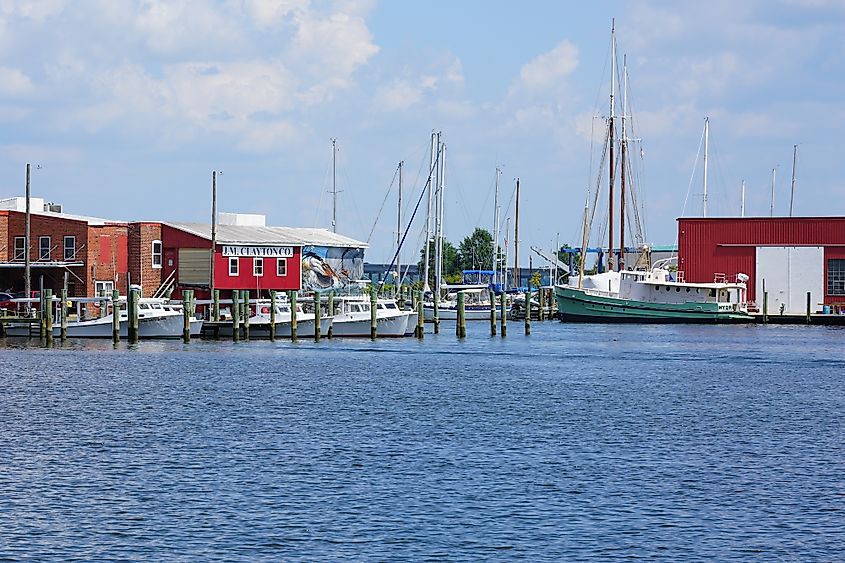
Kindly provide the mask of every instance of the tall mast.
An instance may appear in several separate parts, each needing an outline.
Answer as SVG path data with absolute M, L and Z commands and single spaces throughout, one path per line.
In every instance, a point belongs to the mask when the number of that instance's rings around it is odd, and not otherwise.
M 708 157 L 709 135 L 709 117 L 705 117 L 704 124 L 704 146 L 703 169 L 703 217 L 707 217 L 707 191 L 708 183 L 707 185 L 708 173 Z
M 209 284 L 210 290 L 213 294 L 215 287 L 214 258 L 216 247 L 216 228 L 217 219 L 216 215 L 217 197 L 217 187 L 216 185 L 217 171 L 213 169 L 212 176 L 212 194 L 211 241 L 210 264 L 210 277 Z
M 401 282 L 401 261 L 400 254 L 402 230 L 401 222 L 402 224 L 402 185 L 403 161 L 400 161 L 398 165 L 398 194 L 397 217 L 397 236 L 396 240 L 397 246 L 396 268 L 397 274 L 396 278 L 397 280 L 396 284 L 398 287 Z
M 626 127 L 627 105 L 627 57 L 623 54 L 623 91 L 622 89 L 623 109 L 621 119 L 621 158 L 620 181 L 620 252 L 618 268 L 620 271 L 624 269 L 625 255 L 625 218 L 626 196 L 626 180 L 627 136 Z
M 496 166 L 495 175 L 494 208 L 493 239 L 492 243 L 493 267 L 493 283 L 495 284 L 499 282 L 499 268 L 498 251 L 499 229 L 499 204 L 498 200 L 499 192 L 499 177 L 501 174 L 501 169 Z
M 337 200 L 336 177 L 336 139 L 332 137 L 332 190 L 333 200 L 332 223 L 332 229 L 336 234 L 336 206 Z
M 432 130 L 431 139 L 429 175 L 427 184 L 428 188 L 427 193 L 428 202 L 426 216 L 425 244 L 424 253 L 424 292 L 430 292 L 429 277 L 429 273 L 431 229 L 432 193 L 432 173 L 436 161 L 435 144 L 436 134 Z
M 741 189 L 741 217 L 745 217 L 745 200 L 746 184 L 745 180 L 742 180 Z
M 791 188 L 790 203 L 789 212 L 790 218 L 793 214 L 794 192 L 796 179 L 795 175 L 796 167 L 797 153 L 797 149 L 798 145 L 796 143 L 793 148 L 793 158 L 792 173 Z
M 519 218 L 520 184 L 519 177 L 516 180 L 516 196 L 515 219 L 514 246 L 514 278 L 515 282 L 520 279 L 519 274 L 518 258 L 519 242 L 518 232 L 519 230 Z
M 615 19 L 612 22 L 611 47 L 611 66 L 610 89 L 609 144 L 609 210 L 608 271 L 613 270 L 614 221 L 614 190 L 615 176 L 614 147 L 615 143 L 614 130 L 615 107 L 614 109 L 616 62 Z
M 509 249 L 509 245 L 507 244 L 507 240 L 509 236 L 510 230 L 510 217 L 506 218 L 505 241 L 505 254 L 503 262 L 502 270 L 502 274 L 503 290 L 507 291 L 508 287 L 508 277 L 507 268 Z M 514 278 L 514 285 L 518 284 L 516 278 Z
M 437 222 L 436 255 L 435 271 L 436 275 L 436 284 L 435 291 L 439 292 L 442 285 L 443 240 L 444 199 L 445 180 L 446 148 L 445 144 L 440 142 L 441 134 L 438 132 L 438 140 L 440 156 L 438 163 L 439 176 L 437 206 L 438 211 Z
M 774 204 L 775 189 L 776 181 L 776 167 L 772 169 L 772 173 L 771 190 L 770 216 L 773 216 Z
M 30 178 L 31 168 L 30 163 L 26 163 L 25 207 L 25 272 L 24 277 L 25 289 L 25 298 L 28 299 L 31 297 L 31 260 L 30 255 L 31 223 L 31 216 L 30 201 L 31 197 L 30 186 Z M 31 303 L 26 301 L 26 310 L 31 309 Z

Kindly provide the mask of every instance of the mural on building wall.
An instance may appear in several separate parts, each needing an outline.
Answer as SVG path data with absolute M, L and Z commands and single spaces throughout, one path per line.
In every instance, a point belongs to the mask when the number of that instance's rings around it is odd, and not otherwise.
M 302 252 L 301 270 L 302 274 L 302 288 L 308 290 L 342 289 L 363 277 L 363 266 L 364 250 L 357 248 L 346 248 L 311 246 L 304 246 Z

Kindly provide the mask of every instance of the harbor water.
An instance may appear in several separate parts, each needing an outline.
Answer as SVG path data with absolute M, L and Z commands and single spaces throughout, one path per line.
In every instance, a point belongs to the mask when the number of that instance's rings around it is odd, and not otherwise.
M 465 561 L 522 559 L 533 561 L 638 558 L 725 560 L 842 560 L 845 556 L 845 329 L 795 326 L 615 326 L 533 323 L 531 336 L 522 335 L 522 324 L 510 322 L 507 338 L 489 336 L 487 323 L 470 324 L 466 340 L 456 340 L 453 323 L 422 340 L 223 341 L 119 343 L 74 340 L 45 349 L 36 341 L 0 339 L 0 560 L 241 560 L 245 561 L 436 560 Z

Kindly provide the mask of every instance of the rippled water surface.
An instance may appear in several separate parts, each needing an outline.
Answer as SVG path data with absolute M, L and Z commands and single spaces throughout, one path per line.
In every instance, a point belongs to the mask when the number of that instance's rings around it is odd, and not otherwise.
M 582 326 L 534 322 L 530 338 L 513 322 L 506 339 L 488 337 L 486 323 L 470 324 L 468 339 L 456 341 L 453 324 L 424 340 L 289 342 L 143 342 L 137 346 L 78 341 L 43 350 L 36 341 L 0 341 L 0 559 L 315 560 L 603 560 L 623 558 L 845 560 L 845 330 L 819 327 Z

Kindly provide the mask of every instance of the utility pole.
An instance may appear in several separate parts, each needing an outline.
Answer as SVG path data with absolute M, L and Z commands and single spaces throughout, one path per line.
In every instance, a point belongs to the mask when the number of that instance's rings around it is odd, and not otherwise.
M 745 200 L 746 188 L 746 184 L 745 180 L 742 180 L 741 191 L 741 217 L 745 217 Z
M 772 169 L 771 193 L 770 216 L 773 216 L 774 204 L 775 189 L 776 181 L 776 167 Z
M 25 206 L 25 271 L 24 275 L 25 291 L 25 298 L 28 300 L 31 296 L 31 263 L 30 254 L 31 222 L 31 215 L 30 198 L 31 200 L 30 183 L 31 165 L 27 162 L 26 167 Z M 27 300 L 25 309 L 29 311 L 31 307 L 31 303 Z
M 793 214 L 794 195 L 796 178 L 795 174 L 796 170 L 797 150 L 798 146 L 796 143 L 793 148 L 793 158 L 792 173 L 791 188 L 790 203 L 789 212 L 790 218 Z

